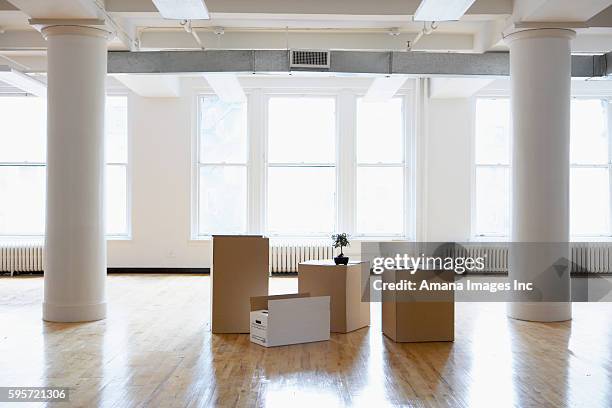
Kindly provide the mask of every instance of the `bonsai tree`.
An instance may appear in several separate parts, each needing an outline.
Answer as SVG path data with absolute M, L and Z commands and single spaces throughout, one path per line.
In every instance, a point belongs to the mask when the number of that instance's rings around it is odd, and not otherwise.
M 336 234 L 332 235 L 333 245 L 334 248 L 340 248 L 340 252 L 339 257 L 344 257 L 343 250 L 344 247 L 346 247 L 350 246 L 350 243 L 348 237 L 346 233 L 339 233 L 341 234 Z

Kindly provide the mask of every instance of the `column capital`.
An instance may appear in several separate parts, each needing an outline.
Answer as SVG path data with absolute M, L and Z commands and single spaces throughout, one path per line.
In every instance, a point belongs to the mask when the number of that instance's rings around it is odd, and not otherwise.
M 565 28 L 536 28 L 530 29 L 518 30 L 506 35 L 503 40 L 508 44 L 516 40 L 526 39 L 533 38 L 560 38 L 575 39 L 576 33 L 574 30 Z
M 40 31 L 42 36 L 46 39 L 51 36 L 60 35 L 75 35 L 96 37 L 100 37 L 106 39 L 110 39 L 114 34 L 109 30 L 104 20 L 92 19 L 31 19 L 28 23 Z

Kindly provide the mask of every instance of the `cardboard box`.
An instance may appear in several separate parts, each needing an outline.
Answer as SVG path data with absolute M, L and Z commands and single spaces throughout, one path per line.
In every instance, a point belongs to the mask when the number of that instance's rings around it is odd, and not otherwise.
M 304 261 L 298 265 L 298 292 L 303 293 L 309 293 L 313 296 L 331 296 L 331 319 L 330 324 L 331 332 L 346 333 L 368 326 L 370 322 L 370 302 L 362 302 L 363 290 L 368 290 L 369 262 L 351 262 L 347 265 L 335 265 L 333 260 Z
M 261 236 L 239 236 L 215 235 L 213 239 L 213 259 L 211 271 L 211 320 L 213 333 L 249 333 L 249 327 L 250 297 L 268 295 L 269 271 L 269 244 L 268 239 Z
M 251 342 L 267 347 L 322 341 L 330 340 L 330 300 L 329 296 L 315 297 L 302 293 L 300 294 L 255 297 L 251 298 L 250 327 L 250 338 Z
M 383 291 L 382 300 L 382 330 L 385 335 L 396 342 L 417 342 L 454 341 L 454 290 L 433 292 L 429 291 L 410 292 L 400 291 Z M 397 283 L 403 280 L 414 281 L 418 285 L 424 280 L 431 282 L 454 282 L 455 271 L 427 271 L 419 270 L 413 275 L 407 270 L 385 270 L 382 278 L 384 283 Z

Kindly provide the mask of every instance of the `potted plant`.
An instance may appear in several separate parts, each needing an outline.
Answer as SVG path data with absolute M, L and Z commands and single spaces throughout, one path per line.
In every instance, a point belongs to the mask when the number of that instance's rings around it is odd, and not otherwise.
M 348 265 L 349 257 L 344 256 L 343 252 L 343 248 L 350 246 L 350 241 L 349 243 L 348 237 L 346 233 L 336 234 L 332 235 L 333 245 L 334 248 L 340 248 L 340 254 L 334 258 L 335 264 L 338 265 Z

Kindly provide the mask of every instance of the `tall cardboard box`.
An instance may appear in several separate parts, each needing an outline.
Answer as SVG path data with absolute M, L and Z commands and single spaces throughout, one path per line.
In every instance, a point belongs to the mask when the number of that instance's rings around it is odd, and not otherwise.
M 428 291 L 413 292 L 388 290 L 383 292 L 382 299 L 382 330 L 385 335 L 396 342 L 419 342 L 454 341 L 454 290 L 436 292 Z M 408 270 L 385 270 L 382 277 L 383 283 L 398 283 L 404 281 L 414 281 L 418 287 L 423 279 L 432 282 L 454 282 L 455 271 L 426 271 L 420 270 L 413 274 Z
M 257 296 L 267 296 L 269 279 L 269 239 L 261 236 L 239 236 L 217 235 L 213 237 L 213 256 L 211 272 L 211 291 L 212 333 L 249 333 L 250 298 Z
M 362 302 L 363 291 L 368 290 L 369 262 L 351 262 L 347 265 L 335 265 L 333 260 L 304 261 L 298 265 L 298 292 L 309 293 L 313 296 L 331 296 L 331 304 L 330 327 L 331 332 L 346 333 L 368 326 L 370 322 L 370 302 Z
M 265 296 L 251 298 L 250 327 L 250 341 L 268 348 L 269 347 L 330 340 L 330 296 L 312 297 L 307 294 L 293 294 L 289 295 Z

